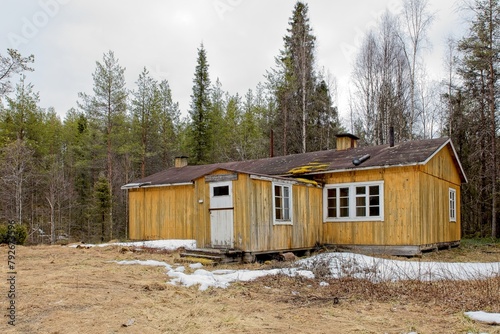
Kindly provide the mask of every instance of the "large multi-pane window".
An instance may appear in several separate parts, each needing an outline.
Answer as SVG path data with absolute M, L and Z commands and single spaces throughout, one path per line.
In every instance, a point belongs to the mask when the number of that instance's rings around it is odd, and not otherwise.
M 359 183 L 345 184 L 334 184 L 326 185 L 324 190 L 325 216 L 325 221 L 378 221 L 383 220 L 383 181 L 378 182 Z
M 292 186 L 289 184 L 273 183 L 274 213 L 274 224 L 292 224 Z
M 456 222 L 456 190 L 452 188 L 449 188 L 449 218 L 451 222 Z

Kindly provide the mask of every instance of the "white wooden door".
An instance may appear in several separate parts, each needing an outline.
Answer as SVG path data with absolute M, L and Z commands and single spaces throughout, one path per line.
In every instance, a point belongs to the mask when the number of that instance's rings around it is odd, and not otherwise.
M 209 184 L 210 190 L 210 212 L 211 234 L 211 241 L 212 247 L 216 247 L 233 248 L 234 241 L 233 232 L 233 208 L 232 185 L 232 181 L 226 181 L 224 182 L 212 182 Z

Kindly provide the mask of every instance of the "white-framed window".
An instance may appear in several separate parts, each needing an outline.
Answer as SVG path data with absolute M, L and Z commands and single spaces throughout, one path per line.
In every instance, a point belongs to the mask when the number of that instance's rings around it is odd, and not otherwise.
M 383 221 L 384 217 L 384 181 L 377 181 L 375 182 L 365 182 L 337 184 L 327 184 L 324 189 L 323 195 L 324 211 L 324 222 L 349 221 Z
M 273 182 L 272 186 L 273 190 L 273 212 L 274 224 L 277 225 L 282 224 L 287 225 L 291 225 L 293 221 L 292 218 L 292 184 L 279 183 Z
M 449 188 L 449 216 L 450 222 L 456 222 L 456 190 L 452 188 Z

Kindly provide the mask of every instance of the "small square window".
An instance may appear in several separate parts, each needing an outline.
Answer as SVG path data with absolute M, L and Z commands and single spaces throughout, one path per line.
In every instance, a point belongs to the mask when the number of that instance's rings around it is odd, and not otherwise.
M 213 195 L 214 197 L 221 196 L 228 196 L 229 194 L 229 186 L 225 185 L 227 186 L 219 186 L 213 187 Z

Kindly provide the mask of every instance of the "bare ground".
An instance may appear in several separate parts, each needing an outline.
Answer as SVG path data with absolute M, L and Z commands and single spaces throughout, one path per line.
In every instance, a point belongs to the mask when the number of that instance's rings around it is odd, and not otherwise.
M 16 246 L 16 326 L 8 325 L 8 318 L 4 316 L 0 325 L 1 333 L 265 333 L 500 333 L 500 327 L 474 322 L 463 315 L 464 311 L 481 310 L 500 313 L 500 278 L 461 283 L 453 282 L 429 283 L 408 282 L 391 284 L 374 284 L 357 280 L 331 280 L 329 287 L 319 287 L 320 280 L 310 280 L 280 276 L 263 278 L 253 282 L 232 284 L 229 288 L 200 291 L 195 287 L 189 288 L 169 285 L 164 268 L 133 265 L 118 265 L 113 260 L 152 259 L 173 263 L 179 253 L 164 254 L 128 251 L 119 247 L 81 249 L 58 246 Z M 424 256 L 434 260 L 454 261 L 463 260 L 487 262 L 499 261 L 498 246 L 488 248 L 445 251 Z M 5 315 L 8 307 L 7 264 L 7 247 L 3 245 L 0 249 L 2 276 L 0 305 Z M 246 267 L 268 269 L 269 265 L 253 264 Z

